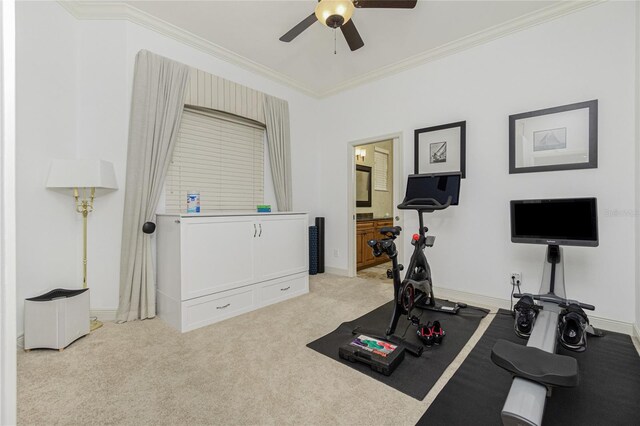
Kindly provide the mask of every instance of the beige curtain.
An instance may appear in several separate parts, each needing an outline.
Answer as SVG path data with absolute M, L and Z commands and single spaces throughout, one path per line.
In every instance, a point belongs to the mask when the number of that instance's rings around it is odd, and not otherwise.
M 117 318 L 118 322 L 155 317 L 156 313 L 155 280 L 151 249 L 150 236 L 142 232 L 142 227 L 145 222 L 153 220 L 178 133 L 189 76 L 189 70 L 187 66 L 143 50 L 138 53 L 136 58 L 128 143 L 126 185 L 122 238 L 119 304 Z
M 284 100 L 264 94 L 263 103 L 266 129 L 271 169 L 275 192 L 277 205 L 279 211 L 292 211 L 292 190 L 291 167 L 290 140 L 290 129 L 288 103 Z

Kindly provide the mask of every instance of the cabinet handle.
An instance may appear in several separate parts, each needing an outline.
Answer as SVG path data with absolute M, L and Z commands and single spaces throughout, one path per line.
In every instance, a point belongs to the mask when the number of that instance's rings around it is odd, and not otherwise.
M 173 221 L 178 224 L 182 222 L 178 219 L 177 219 Z
M 261 223 L 259 224 L 260 232 L 258 236 L 259 237 L 261 237 L 262 232 L 262 228 Z
M 253 224 L 254 228 L 254 238 L 256 237 L 257 231 L 256 225 L 255 223 Z
M 230 306 L 230 303 L 227 304 L 223 306 L 219 306 L 215 308 L 217 309 L 224 309 Z
M 290 286 L 285 287 L 287 288 L 281 288 L 280 291 L 286 291 L 290 289 Z

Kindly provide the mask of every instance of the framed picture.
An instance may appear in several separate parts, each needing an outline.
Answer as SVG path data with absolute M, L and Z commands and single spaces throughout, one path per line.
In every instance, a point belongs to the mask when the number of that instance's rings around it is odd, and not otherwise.
M 452 123 L 419 129 L 415 130 L 414 165 L 414 174 L 424 174 L 454 172 L 460 172 L 462 177 L 465 178 L 465 155 L 466 121 Z
M 509 116 L 509 174 L 534 172 L 597 168 L 597 116 L 598 100 L 583 102 Z

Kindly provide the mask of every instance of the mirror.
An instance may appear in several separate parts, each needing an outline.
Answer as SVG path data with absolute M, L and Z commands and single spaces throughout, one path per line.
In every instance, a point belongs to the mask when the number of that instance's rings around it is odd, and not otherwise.
M 360 165 L 356 165 L 356 207 L 371 207 L 372 194 L 371 189 L 371 172 L 372 168 L 367 166 Z

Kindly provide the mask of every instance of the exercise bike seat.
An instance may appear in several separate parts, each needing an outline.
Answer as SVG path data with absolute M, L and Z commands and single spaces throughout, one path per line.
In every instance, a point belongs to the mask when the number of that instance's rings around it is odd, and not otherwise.
M 393 226 L 395 227 L 383 227 L 379 230 L 380 234 L 384 235 L 391 234 L 395 237 L 399 236 L 401 232 L 401 227 L 397 226 Z
M 565 387 L 575 387 L 578 383 L 578 364 L 575 358 L 546 352 L 538 348 L 521 345 L 499 338 L 492 349 L 491 358 L 495 364 L 517 376 L 542 384 L 548 387 L 552 386 Z

